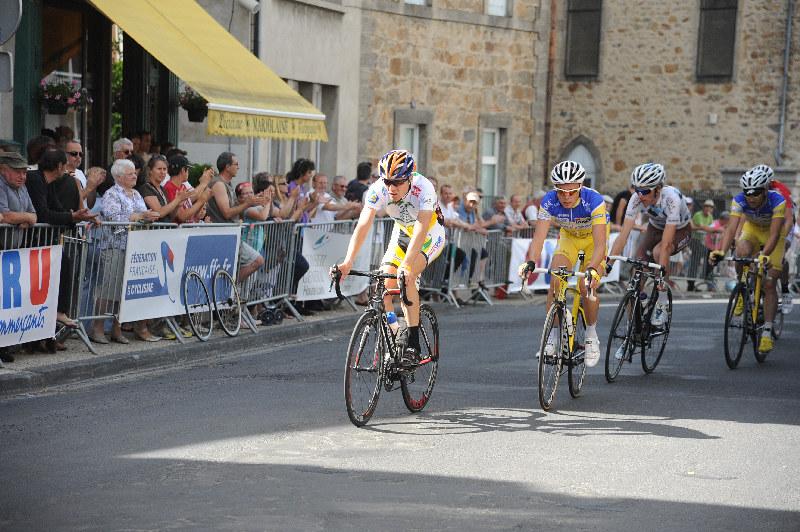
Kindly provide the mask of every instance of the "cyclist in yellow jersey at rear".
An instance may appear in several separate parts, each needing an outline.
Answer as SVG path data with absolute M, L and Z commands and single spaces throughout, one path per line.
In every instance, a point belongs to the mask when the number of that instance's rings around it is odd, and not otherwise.
M 519 273 L 522 278 L 536 268 L 549 228 L 554 225 L 560 228 L 558 244 L 550 265 L 550 269 L 565 268 L 574 270 L 580 250 L 585 253 L 583 268 L 587 273 L 591 289 L 596 289 L 605 267 L 606 247 L 609 230 L 604 199 L 598 192 L 583 185 L 585 170 L 579 162 L 563 161 L 554 166 L 550 177 L 555 189 L 546 194 L 542 200 L 534 235 L 527 254 L 528 261 L 520 265 Z M 585 362 L 588 367 L 596 366 L 600 356 L 599 343 L 596 328 L 599 305 L 599 298 L 592 301 L 586 297 L 586 287 L 583 279 L 578 279 L 586 319 Z M 558 279 L 553 277 L 547 299 L 547 306 L 551 304 Z M 545 350 L 554 350 L 558 339 L 550 337 L 547 342 Z
M 380 179 L 371 185 L 366 193 L 364 206 L 353 234 L 344 261 L 337 265 L 343 280 L 351 271 L 355 258 L 371 227 L 377 211 L 383 209 L 395 222 L 389 245 L 382 261 L 381 269 L 388 274 L 405 274 L 407 296 L 412 305 L 408 306 L 401 302 L 407 326 L 398 342 L 406 347 L 402 351 L 401 365 L 412 368 L 418 365 L 420 349 L 419 332 L 419 296 L 416 281 L 427 266 L 441 254 L 445 244 L 445 234 L 441 212 L 434 185 L 424 176 L 416 172 L 416 164 L 411 153 L 404 150 L 392 150 L 384 155 L 379 162 Z M 392 296 L 387 295 L 384 301 L 386 311 L 394 309 Z M 386 288 L 397 288 L 396 281 L 386 280 Z
M 736 242 L 735 257 L 753 257 L 758 254 L 760 260 L 768 261 L 769 269 L 764 288 L 764 326 L 758 347 L 759 353 L 766 353 L 772 350 L 774 345 L 771 333 L 777 305 L 776 279 L 780 277 L 784 250 L 782 228 L 784 224 L 786 201 L 780 193 L 769 189 L 770 176 L 763 166 L 756 166 L 741 176 L 740 183 L 743 191 L 733 198 L 730 215 L 731 219 L 723 236 L 720 249 L 711 253 L 710 260 L 715 264 L 729 248 L 739 229 L 742 233 Z M 739 299 L 734 310 L 734 315 L 742 316 L 744 302 Z M 741 268 L 737 263 L 737 271 L 741 274 Z

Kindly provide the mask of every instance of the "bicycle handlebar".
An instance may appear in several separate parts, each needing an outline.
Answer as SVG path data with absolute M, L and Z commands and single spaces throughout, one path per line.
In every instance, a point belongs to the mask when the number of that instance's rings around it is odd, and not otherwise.
M 613 255 L 615 256 L 609 256 L 608 259 L 613 260 L 618 260 L 636 265 L 642 265 L 654 270 L 663 271 L 663 266 L 659 264 L 646 261 L 643 261 L 623 256 Z
M 532 273 L 541 274 L 554 274 L 560 276 L 565 276 L 567 277 L 574 276 L 578 278 L 584 278 L 588 277 L 587 273 L 583 272 L 566 270 L 567 269 L 562 268 L 554 270 L 546 268 L 535 268 Z M 597 300 L 594 289 L 590 289 L 587 293 L 587 298 L 593 302 Z
M 405 276 L 402 272 L 399 278 L 395 275 L 386 273 L 379 270 L 367 271 L 351 270 L 348 275 L 354 276 L 367 277 L 373 280 L 380 279 L 398 279 L 401 298 L 406 306 L 411 306 L 414 304 L 407 298 Z M 340 300 L 345 298 L 340 289 L 341 273 L 337 264 L 330 268 L 331 282 L 331 288 L 335 287 L 336 295 Z

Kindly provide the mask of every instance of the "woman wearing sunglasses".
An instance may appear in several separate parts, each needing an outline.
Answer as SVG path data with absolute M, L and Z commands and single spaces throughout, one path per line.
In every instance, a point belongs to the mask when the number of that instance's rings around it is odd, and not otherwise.
M 648 221 L 645 231 L 640 236 L 635 256 L 638 260 L 648 260 L 651 253 L 654 261 L 664 266 L 665 280 L 669 272 L 669 258 L 682 250 L 689 244 L 691 236 L 691 213 L 685 198 L 677 188 L 665 184 L 666 174 L 663 165 L 656 163 L 646 163 L 636 167 L 631 174 L 631 182 L 634 192 L 627 206 L 621 231 L 615 240 L 610 255 L 620 255 L 626 244 L 631 231 L 634 227 L 637 214 L 641 212 L 647 215 Z M 665 316 L 656 309 L 651 318 L 653 326 L 661 326 Z
M 421 174 L 416 172 L 416 165 L 412 154 L 404 150 L 392 150 L 384 155 L 379 162 L 380 178 L 367 189 L 365 205 L 350 241 L 346 257 L 338 267 L 343 280 L 352 268 L 353 262 L 373 223 L 376 213 L 383 209 L 395 222 L 388 248 L 382 260 L 382 268 L 385 273 L 398 275 L 403 272 L 407 281 L 407 296 L 412 306 L 402 305 L 407 325 L 407 339 L 402 335 L 399 341 L 404 346 L 401 364 L 411 368 L 418 364 L 420 351 L 419 332 L 419 297 L 416 281 L 428 265 L 439 256 L 445 244 L 445 234 L 442 217 L 434 185 Z M 387 313 L 394 309 L 392 296 L 387 296 L 384 302 Z M 386 288 L 396 288 L 396 281 L 387 280 Z
M 734 197 L 730 214 L 731 218 L 723 235 L 720 249 L 711 253 L 710 260 L 714 265 L 730 247 L 736 234 L 742 230 L 735 249 L 735 257 L 753 257 L 757 254 L 768 257 L 770 267 L 764 287 L 764 325 L 758 348 L 760 353 L 767 353 L 772 350 L 774 343 L 771 335 L 773 322 L 777 307 L 777 293 L 775 280 L 780 277 L 785 248 L 783 242 L 785 236 L 782 231 L 786 214 L 786 201 L 779 191 L 769 190 L 773 170 L 765 165 L 758 165 L 741 176 L 740 183 L 743 191 Z M 741 316 L 745 302 L 739 299 L 734 310 L 734 315 Z M 737 274 L 741 274 L 741 265 L 736 263 Z
M 585 253 L 584 269 L 591 276 L 590 287 L 595 290 L 601 277 L 600 271 L 604 271 L 604 264 L 609 229 L 604 199 L 596 190 L 583 186 L 585 171 L 580 163 L 572 161 L 563 161 L 554 166 L 550 177 L 555 189 L 547 193 L 541 201 L 534 236 L 528 251 L 527 262 L 520 265 L 519 272 L 523 278 L 537 266 L 549 228 L 553 225 L 560 227 L 558 243 L 549 267 L 573 269 L 576 264 L 580 250 Z M 585 297 L 586 291 L 584 280 L 579 278 L 579 287 L 584 298 L 583 305 L 586 319 L 585 364 L 590 367 L 595 366 L 600 358 L 599 341 L 596 330 L 599 302 L 599 298 L 592 301 Z M 556 338 L 551 335 L 544 348 L 549 356 L 555 350 Z M 553 277 L 548 294 L 547 305 L 551 304 L 558 279 Z M 550 335 L 555 333 L 555 327 Z

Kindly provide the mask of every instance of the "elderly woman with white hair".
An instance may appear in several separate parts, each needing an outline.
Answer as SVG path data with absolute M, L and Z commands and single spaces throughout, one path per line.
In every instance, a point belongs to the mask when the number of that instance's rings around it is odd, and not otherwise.
M 140 194 L 134 188 L 136 184 L 137 176 L 134 163 L 126 159 L 118 159 L 112 164 L 111 173 L 115 183 L 104 195 L 101 216 L 102 220 L 108 222 L 152 222 L 158 220 L 160 213 L 147 208 Z M 125 264 L 125 252 L 127 244 L 127 231 L 112 225 L 104 228 L 105 233 L 99 243 L 104 273 L 97 297 L 98 310 L 115 313 L 119 302 Z M 109 343 L 104 333 L 104 320 L 95 320 L 91 340 L 96 343 L 105 344 Z M 134 330 L 139 339 L 146 341 L 152 341 L 156 339 L 147 329 L 145 322 L 138 322 Z M 111 334 L 111 341 L 126 344 L 130 342 L 123 336 L 120 324 L 115 318 Z

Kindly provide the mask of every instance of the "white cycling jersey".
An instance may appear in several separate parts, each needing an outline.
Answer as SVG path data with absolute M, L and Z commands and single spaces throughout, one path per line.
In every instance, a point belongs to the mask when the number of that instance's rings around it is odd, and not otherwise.
M 431 211 L 435 213 L 439 211 L 437 195 L 433 184 L 421 174 L 414 172 L 411 177 L 409 192 L 402 198 L 395 202 L 391 201 L 388 190 L 382 179 L 378 180 L 370 186 L 366 194 L 366 207 L 375 210 L 385 209 L 388 216 L 395 220 L 396 224 L 400 226 L 401 230 L 410 236 L 413 232 L 414 223 L 418 220 L 419 211 Z M 435 214 L 431 222 L 431 227 L 438 222 Z
M 654 205 L 647 207 L 643 205 L 638 194 L 633 194 L 627 206 L 625 214 L 625 219 L 634 219 L 640 211 L 647 215 L 649 223 L 659 230 L 663 230 L 667 224 L 674 224 L 678 230 L 689 224 L 691 216 L 688 206 L 684 197 L 677 188 L 670 186 L 664 186 L 661 190 L 659 198 Z

